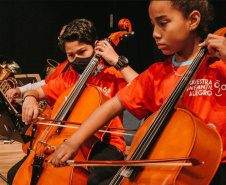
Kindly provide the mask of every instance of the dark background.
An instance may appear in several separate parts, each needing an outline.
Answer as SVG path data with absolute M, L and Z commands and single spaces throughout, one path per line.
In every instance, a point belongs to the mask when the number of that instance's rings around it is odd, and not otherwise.
M 151 64 L 166 58 L 156 48 L 152 38 L 152 29 L 148 14 L 148 10 L 149 0 L 118 0 L 114 1 L 104 0 L 94 0 L 90 1 L 86 0 L 79 0 L 70 1 L 64 0 L 21 1 L 12 1 L 9 0 L 0 2 L 0 55 L 6 56 L 17 62 L 21 68 L 23 74 L 39 73 L 43 79 L 43 69 L 47 63 L 46 59 L 50 58 L 60 62 L 66 61 L 66 56 L 57 48 L 57 38 L 62 27 L 64 25 L 76 18 L 86 18 L 93 22 L 97 30 L 100 39 L 108 37 L 110 33 L 118 31 L 117 25 L 120 18 L 127 18 L 131 21 L 133 30 L 135 31 L 134 37 L 127 41 L 121 41 L 116 49 L 119 54 L 127 56 L 130 60 L 130 64 L 137 72 L 141 73 Z M 211 28 L 212 32 L 222 27 L 226 27 L 226 0 L 212 2 L 216 13 L 214 21 Z M 110 14 L 113 14 L 113 28 L 110 27 Z

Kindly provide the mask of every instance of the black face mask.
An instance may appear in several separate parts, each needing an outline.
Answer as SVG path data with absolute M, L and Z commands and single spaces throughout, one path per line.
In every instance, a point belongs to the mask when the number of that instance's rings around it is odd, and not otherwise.
M 76 59 L 72 62 L 70 62 L 71 67 L 77 72 L 80 74 L 82 74 L 85 69 L 93 57 L 94 55 L 94 51 L 93 53 L 90 57 L 84 58 L 76 57 Z

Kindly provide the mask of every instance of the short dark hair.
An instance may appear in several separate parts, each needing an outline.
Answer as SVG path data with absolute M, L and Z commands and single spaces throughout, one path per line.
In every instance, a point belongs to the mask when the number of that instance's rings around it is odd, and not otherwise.
M 95 42 L 97 39 L 97 35 L 96 30 L 93 24 L 93 23 L 86 19 L 76 19 L 67 24 L 63 33 L 59 38 L 58 45 L 63 52 L 65 52 L 65 43 L 68 42 L 77 41 L 85 43 L 93 46 L 94 47 Z

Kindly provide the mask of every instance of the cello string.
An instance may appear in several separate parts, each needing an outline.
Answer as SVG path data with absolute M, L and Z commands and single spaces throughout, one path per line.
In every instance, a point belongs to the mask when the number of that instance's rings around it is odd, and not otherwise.
M 80 77 L 67 97 L 66 101 L 63 104 L 63 106 L 61 106 L 57 115 L 56 119 L 60 120 L 63 117 L 65 117 L 65 112 L 69 112 L 67 111 L 69 110 L 71 105 L 68 104 L 71 103 L 75 103 L 71 100 L 79 95 L 78 93 L 80 92 L 86 81 L 94 68 L 95 68 L 96 64 L 94 64 L 93 58 L 92 58 L 88 65 Z
M 36 150 L 38 148 L 38 144 L 42 142 L 46 142 L 51 134 L 52 133 L 53 133 L 55 127 L 50 126 L 48 127 L 47 127 L 41 135 L 38 140 L 40 142 L 36 142 L 35 147 Z M 66 114 L 61 114 L 68 110 L 67 101 L 70 101 L 70 99 L 69 99 L 65 101 L 60 107 L 57 112 L 55 117 L 61 117 L 59 118 L 63 119 L 62 117 Z M 84 73 L 84 77 L 88 76 L 86 74 L 93 70 L 94 69 L 91 69 L 96 67 L 91 65 L 93 64 L 88 63 L 91 64 L 87 66 L 87 71 L 89 71 Z M 71 97 L 73 96 L 74 92 L 75 90 L 76 92 L 76 88 L 73 88 L 71 92 L 70 92 L 68 96 Z M 80 78 L 81 80 L 77 82 L 83 83 L 82 82 L 84 78 Z M 73 86 L 76 87 L 80 89 L 81 89 L 80 86 L 82 85 L 75 86 L 77 85 Z M 43 150 L 42 153 L 44 153 Z M 44 148 L 43 149 L 44 151 Z
M 145 147 L 147 150 L 148 144 L 145 144 L 145 142 L 143 142 L 148 140 L 144 140 L 141 142 L 141 146 L 140 144 L 139 147 L 141 149 L 137 149 L 136 151 L 140 151 L 145 150 Z M 153 128 L 157 128 L 155 129 L 160 128 L 159 123 L 159 121 L 154 123 L 158 123 L 158 124 L 157 126 L 153 125 L 156 126 Z M 137 155 L 133 155 L 137 157 L 138 156 L 140 156 L 139 158 L 141 158 L 141 157 L 142 156 L 135 153 L 139 153 L 137 152 L 134 153 Z M 157 131 L 156 130 L 152 131 L 151 129 L 152 133 L 155 131 L 156 134 Z M 162 118 L 162 120 L 166 119 L 162 117 L 159 118 Z M 164 105 L 165 106 L 168 108 L 168 106 Z M 166 111 L 162 112 L 165 113 L 165 112 Z M 161 114 L 157 114 L 160 115 L 161 116 Z M 155 119 L 156 121 L 156 116 Z M 148 135 L 147 133 L 146 135 Z M 131 157 L 133 158 L 133 156 Z
M 88 65 L 86 69 L 83 73 L 78 81 L 75 85 L 73 89 L 71 91 L 67 99 L 60 108 L 58 113 L 56 117 L 57 119 L 59 116 L 59 119 L 63 120 L 67 113 L 70 109 L 74 102 L 70 99 L 76 99 L 73 97 L 77 97 L 79 95 L 79 91 L 83 88 L 85 83 L 89 77 L 91 73 L 92 73 L 99 61 L 99 58 L 97 58 L 93 57 Z M 50 126 L 48 130 L 47 128 L 46 131 L 43 136 L 44 137 L 41 137 L 40 141 L 43 140 L 47 140 L 48 137 L 54 130 L 52 126 Z M 72 103 L 67 103 L 70 102 Z
M 87 70 L 84 71 L 79 79 L 75 85 L 75 89 L 72 90 L 72 94 L 73 95 L 69 96 L 67 103 L 66 101 L 67 106 L 66 104 L 67 109 L 70 109 L 71 107 L 74 103 L 75 102 L 71 100 L 74 100 L 77 96 L 78 98 L 79 93 L 81 92 L 82 88 L 84 88 L 85 83 L 88 79 L 90 75 L 95 68 L 97 64 L 98 61 L 95 62 L 94 60 L 97 58 L 93 57 L 87 67 Z
M 119 169 L 115 176 L 113 178 L 109 185 L 120 184 L 121 184 L 122 180 L 120 182 L 120 177 L 122 178 L 121 174 L 120 176 L 121 173 L 121 169 Z
M 160 113 L 160 120 L 162 117 L 162 120 L 166 118 L 166 116 L 165 117 L 164 114 L 166 115 L 166 111 L 167 112 L 169 112 L 170 108 L 171 107 L 172 107 L 174 103 L 177 98 L 175 94 L 178 94 L 177 90 L 178 91 L 179 91 L 184 87 L 187 82 L 187 80 L 183 80 L 183 79 L 181 80 L 180 80 L 177 86 L 180 86 L 174 90 L 172 94 L 174 96 L 170 96 L 170 99 L 169 97 L 166 103 L 166 105 L 164 105 L 164 106 L 161 111 L 162 111 L 163 115 L 162 116 Z M 184 76 L 182 77 L 185 79 L 188 79 L 188 75 L 191 75 L 190 71 L 194 71 L 194 68 L 197 66 L 198 62 L 197 64 L 197 60 L 195 57 L 194 62 L 192 62 L 192 66 L 191 64 L 188 70 L 187 68 L 187 71 L 186 71 Z M 159 124 L 160 126 L 159 122 L 156 122 L 158 127 L 158 128 L 156 127 L 158 129 L 160 127 Z M 146 141 L 148 141 L 147 139 Z M 167 110 L 164 110 L 165 109 Z M 146 147 L 146 144 L 145 145 Z
M 68 112 L 69 108 L 68 102 L 72 102 L 71 101 L 70 97 L 74 97 L 76 92 L 78 92 L 78 90 L 81 90 L 81 85 L 79 84 L 84 83 L 84 80 L 82 80 L 86 77 L 87 79 L 87 75 L 86 74 L 90 72 L 95 66 L 93 66 L 91 62 L 90 62 L 87 67 L 85 71 L 84 72 L 84 76 L 82 73 L 82 75 L 71 91 L 68 96 L 70 98 L 67 98 L 65 102 L 61 105 L 56 114 L 55 118 L 60 120 L 64 118 L 61 118 L 65 116 L 65 112 Z M 53 127 L 52 130 L 50 126 L 49 131 L 47 131 L 43 137 L 43 138 L 47 138 L 49 134 L 51 134 L 53 131 Z
M 74 102 L 75 101 L 71 101 L 76 97 L 78 97 L 79 93 L 84 85 L 87 77 L 86 73 L 91 72 L 89 71 L 93 68 L 92 67 L 91 63 L 89 63 L 86 69 L 81 76 L 69 94 L 65 102 L 64 101 L 64 106 L 60 109 L 60 113 L 59 111 L 57 118 L 56 116 L 56 119 L 60 120 L 64 119 L 61 117 L 65 117 L 65 114 L 70 110 L 71 106 Z
M 196 59 L 193 64 L 195 65 L 191 65 L 190 69 L 193 71 L 195 70 L 193 70 L 196 65 L 195 66 L 196 62 Z M 189 73 L 185 73 L 185 76 L 182 78 L 189 78 L 187 77 Z M 184 82 L 183 80 L 180 82 L 184 83 L 182 82 L 186 83 L 186 79 Z M 177 97 L 173 96 L 174 99 Z M 189 68 L 188 71 L 190 71 Z M 165 107 L 168 108 L 168 106 Z M 171 106 L 173 105 L 168 105 Z M 184 86 L 183 84 L 182 86 Z M 193 68 L 193 69 L 192 70 L 192 68 Z M 177 89 L 176 88 L 176 90 L 177 90 Z M 172 101 L 171 100 L 171 102 L 172 102 Z

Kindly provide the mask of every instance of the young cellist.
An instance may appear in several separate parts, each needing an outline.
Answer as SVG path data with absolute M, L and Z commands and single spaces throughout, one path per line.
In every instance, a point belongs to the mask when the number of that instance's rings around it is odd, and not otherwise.
M 59 45 L 66 54 L 72 68 L 73 69 L 61 74 L 53 80 L 42 86 L 38 89 L 25 92 L 24 96 L 23 111 L 23 122 L 30 122 L 38 116 L 38 111 L 37 102 L 45 98 L 51 106 L 55 103 L 58 97 L 67 89 L 73 86 L 78 80 L 80 76 L 94 55 L 97 55 L 105 59 L 110 64 L 114 66 L 110 67 L 106 66 L 101 61 L 94 72 L 87 81 L 87 83 L 97 86 L 101 90 L 103 94 L 109 98 L 113 97 L 119 89 L 122 89 L 138 75 L 133 69 L 129 67 L 126 58 L 118 55 L 108 41 L 103 40 L 98 42 L 95 28 L 91 22 L 85 19 L 76 19 L 68 24 L 65 29 L 59 40 Z M 125 152 L 125 139 L 123 135 L 111 133 L 112 134 L 105 134 L 102 142 L 97 143 L 93 148 L 89 157 L 89 160 L 123 160 Z M 104 181 L 117 172 L 118 167 L 110 167 L 94 167 L 88 168 L 91 172 L 88 179 L 88 184 L 99 184 Z M 122 116 L 113 119 L 111 127 L 122 128 Z M 116 65 L 120 59 L 120 65 Z
M 183 97 L 183 101 L 187 107 L 201 118 L 205 123 L 213 126 L 220 133 L 223 143 L 223 153 L 221 163 L 217 173 L 211 184 L 220 184 L 222 185 L 226 183 L 226 168 L 225 164 L 226 160 L 226 134 L 225 130 L 226 124 L 226 88 L 226 39 L 222 36 L 208 35 L 206 41 L 200 44 L 207 35 L 209 22 L 212 18 L 211 12 L 211 8 L 207 0 L 198 1 L 182 0 L 175 0 L 165 1 L 151 0 L 149 7 L 149 14 L 153 28 L 153 36 L 159 49 L 166 55 L 171 56 L 163 62 L 156 63 L 152 65 L 145 71 L 132 81 L 132 83 L 121 90 L 111 99 L 94 111 L 76 132 L 65 142 L 58 147 L 50 160 L 53 166 L 63 165 L 68 159 L 72 159 L 76 154 L 80 146 L 93 134 L 100 128 L 117 115 L 121 113 L 126 109 L 140 119 L 144 118 L 148 113 L 157 111 L 181 77 L 200 49 L 201 46 L 207 45 L 210 55 L 220 58 L 210 58 L 206 57 L 204 61 L 205 65 L 200 69 L 191 82 Z

